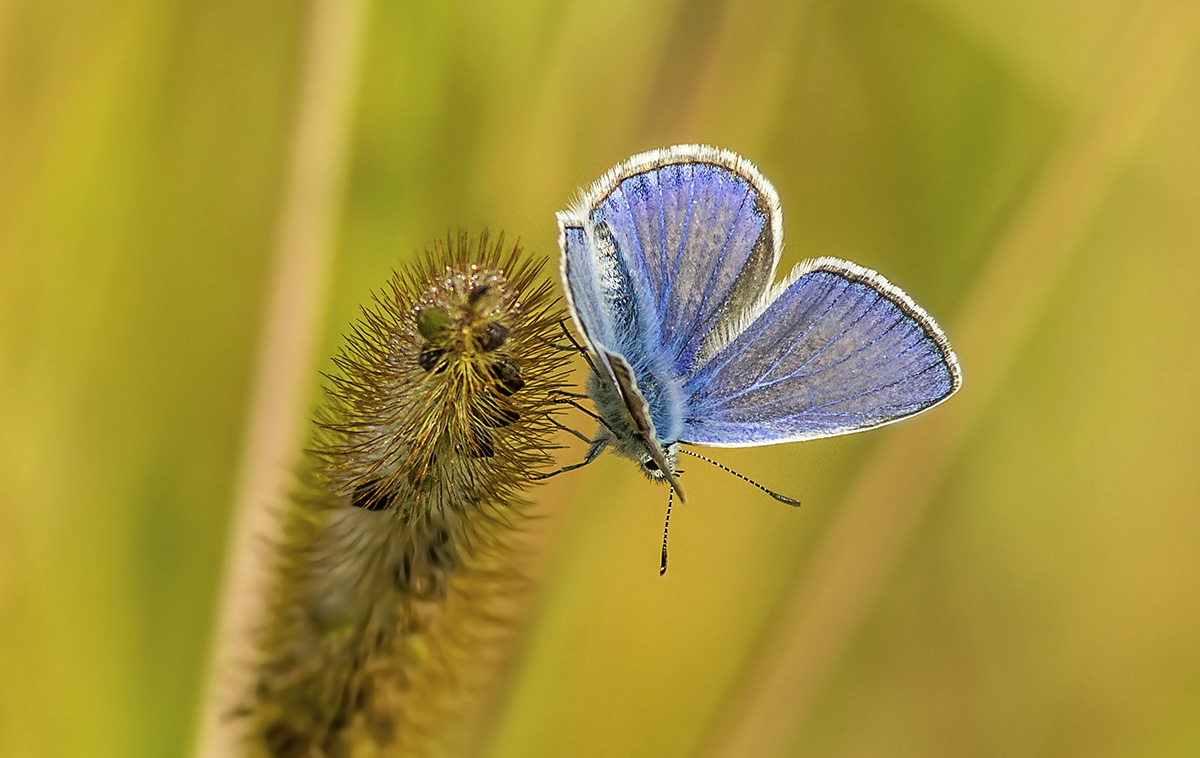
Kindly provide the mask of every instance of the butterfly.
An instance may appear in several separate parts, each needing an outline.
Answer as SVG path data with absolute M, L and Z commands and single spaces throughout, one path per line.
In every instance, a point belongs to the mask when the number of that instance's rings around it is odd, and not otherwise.
M 601 423 L 584 459 L 586 465 L 607 448 L 634 460 L 649 478 L 668 482 L 683 500 L 676 464 L 681 444 L 723 447 L 755 446 L 820 438 L 867 430 L 911 416 L 944 401 L 961 386 L 961 369 L 946 337 L 934 320 L 904 292 L 874 271 L 837 258 L 822 257 L 800 263 L 779 284 L 773 284 L 782 244 L 782 216 L 776 191 L 749 161 L 731 152 L 701 145 L 679 145 L 636 155 L 603 174 L 567 211 L 557 213 L 563 284 L 570 313 L 593 367 L 587 388 Z

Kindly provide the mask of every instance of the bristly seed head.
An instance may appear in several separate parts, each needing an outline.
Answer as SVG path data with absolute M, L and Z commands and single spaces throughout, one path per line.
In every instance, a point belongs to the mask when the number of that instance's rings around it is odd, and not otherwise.
M 562 383 L 565 358 L 550 347 L 560 315 L 549 284 L 538 280 L 542 262 L 531 263 L 514 248 L 504 251 L 502 236 L 493 241 L 485 234 L 474 244 L 464 237 L 436 245 L 419 265 L 397 275 L 356 329 L 337 361 L 343 375 L 336 380 L 332 406 L 319 418 L 327 436 L 318 450 L 325 462 L 323 472 L 332 490 L 350 493 L 368 481 L 393 494 L 388 500 L 404 520 L 432 511 L 459 510 L 480 497 L 500 503 L 536 469 L 549 464 L 548 448 L 554 432 L 546 416 L 554 410 L 549 391 Z
M 269 622 L 259 645 L 262 653 L 254 712 L 256 740 L 272 757 L 356 754 L 364 742 L 393 752 L 398 741 L 415 738 L 405 729 L 437 709 L 437 676 L 414 663 L 412 644 L 438 650 L 437 661 L 454 652 L 493 611 L 479 605 L 485 597 L 500 596 L 512 569 L 502 557 L 512 538 L 511 521 L 522 512 L 519 491 L 539 469 L 550 466 L 557 392 L 564 386 L 566 354 L 553 348 L 562 314 L 550 284 L 539 275 L 544 262 L 532 262 L 485 233 L 474 243 L 464 235 L 434 246 L 421 262 L 398 272 L 358 323 L 335 361 L 340 370 L 318 415 L 318 430 L 303 491 L 291 503 Z M 445 600 L 457 591 L 460 602 L 452 607 Z

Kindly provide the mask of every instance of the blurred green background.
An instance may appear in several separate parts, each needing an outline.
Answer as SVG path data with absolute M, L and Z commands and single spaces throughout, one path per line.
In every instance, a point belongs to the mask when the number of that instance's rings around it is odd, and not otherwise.
M 195 740 L 235 506 L 247 480 L 287 470 L 248 452 L 264 427 L 299 448 L 318 379 L 358 307 L 397 265 L 452 229 L 502 228 L 538 255 L 556 255 L 555 213 L 612 164 L 642 150 L 687 140 L 740 151 L 775 184 L 785 209 L 785 267 L 814 254 L 840 255 L 884 272 L 942 322 L 965 368 L 962 393 L 922 418 L 850 438 L 715 454 L 719 460 L 806 503 L 793 511 L 699 462 L 688 465 L 689 504 L 674 511 L 671 572 L 657 576 L 665 493 L 614 456 L 535 491 L 546 524 L 531 542 L 538 581 L 519 645 L 471 751 L 486 756 L 948 755 L 1192 756 L 1200 753 L 1200 393 L 1198 387 L 1200 236 L 1200 4 L 1160 1 L 879 0 L 860 2 L 324 2 L 6 0 L 0 9 L 0 756 L 186 756 Z M 282 376 L 280 424 L 262 411 L 276 384 Z

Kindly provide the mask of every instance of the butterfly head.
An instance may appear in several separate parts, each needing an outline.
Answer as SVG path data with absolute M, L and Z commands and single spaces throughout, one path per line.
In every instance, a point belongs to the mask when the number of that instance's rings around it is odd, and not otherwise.
M 679 444 L 675 442 L 660 446 L 646 439 L 643 450 L 637 457 L 639 467 L 646 476 L 655 481 L 667 482 L 678 494 L 682 503 L 685 498 L 677 477 L 678 472 L 676 467 Z
M 673 443 L 661 447 L 661 456 L 651 455 L 650 449 L 653 444 L 648 442 L 646 446 L 647 450 L 639 456 L 638 462 L 644 474 L 655 481 L 667 481 L 668 477 L 663 468 L 661 461 L 665 460 L 669 467 L 669 472 L 674 473 L 677 461 L 678 449 L 678 443 Z

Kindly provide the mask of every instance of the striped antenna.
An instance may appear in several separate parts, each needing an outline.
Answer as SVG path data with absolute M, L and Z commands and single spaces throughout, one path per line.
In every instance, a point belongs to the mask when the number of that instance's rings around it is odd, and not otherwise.
M 775 492 L 724 465 L 704 456 L 679 447 L 679 451 L 687 454 L 707 462 L 733 475 L 754 486 L 778 501 L 795 506 L 801 505 L 800 501 L 788 497 Z M 664 544 L 664 572 L 665 570 L 665 542 Z

